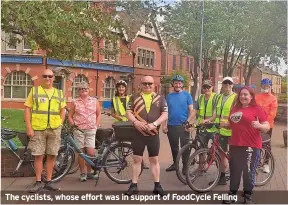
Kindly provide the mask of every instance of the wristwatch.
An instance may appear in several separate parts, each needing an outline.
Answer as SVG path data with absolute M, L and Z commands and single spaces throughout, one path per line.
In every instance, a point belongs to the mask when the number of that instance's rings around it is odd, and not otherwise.
M 158 124 L 155 122 L 151 123 L 156 127 L 158 127 Z

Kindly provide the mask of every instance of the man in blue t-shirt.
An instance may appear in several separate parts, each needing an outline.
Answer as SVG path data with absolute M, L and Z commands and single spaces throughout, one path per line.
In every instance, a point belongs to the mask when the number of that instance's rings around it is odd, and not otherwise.
M 189 129 L 186 129 L 183 125 L 192 120 L 193 114 L 193 100 L 191 95 L 187 92 L 183 90 L 184 82 L 184 78 L 179 75 L 175 75 L 172 79 L 172 84 L 174 91 L 168 94 L 167 98 L 168 112 L 168 123 L 163 123 L 163 133 L 167 133 L 172 154 L 173 160 L 173 164 L 166 169 L 166 171 L 176 171 L 176 160 L 179 150 L 179 137 L 180 139 L 181 148 L 189 142 Z M 187 152 L 183 153 L 182 159 L 183 165 L 183 170 L 185 170 L 186 166 L 189 156 L 189 149 Z

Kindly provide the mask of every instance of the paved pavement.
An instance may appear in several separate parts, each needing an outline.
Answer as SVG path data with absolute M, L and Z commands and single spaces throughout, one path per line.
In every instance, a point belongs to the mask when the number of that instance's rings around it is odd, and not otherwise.
M 255 190 L 287 190 L 287 148 L 284 148 L 283 135 L 282 136 L 283 130 L 287 129 L 287 125 L 277 123 L 273 131 L 272 143 L 273 147 L 272 148 L 276 166 L 274 174 L 269 183 L 264 186 L 255 188 Z M 100 176 L 100 181 L 96 187 L 94 181 L 79 182 L 79 171 L 76 174 L 68 175 L 57 184 L 62 190 L 73 191 L 79 191 L 77 190 L 86 191 L 123 191 L 127 189 L 128 185 L 115 184 L 102 172 Z M 160 155 L 159 155 L 161 170 L 161 185 L 168 191 L 188 191 L 191 189 L 186 185 L 182 184 L 177 178 L 175 172 L 166 172 L 165 169 L 169 166 L 172 161 L 171 153 L 167 136 L 161 133 L 160 138 L 161 142 Z M 1 190 L 11 191 L 14 190 L 24 191 L 34 182 L 34 178 L 30 177 L 20 178 L 2 178 Z M 150 169 L 143 171 L 138 184 L 140 190 L 151 191 L 154 186 Z M 112 119 L 106 116 L 102 119 L 102 127 L 110 127 L 111 125 Z M 216 187 L 216 190 L 228 191 L 228 185 L 225 186 L 220 186 Z M 149 164 L 147 153 L 144 154 L 145 161 Z

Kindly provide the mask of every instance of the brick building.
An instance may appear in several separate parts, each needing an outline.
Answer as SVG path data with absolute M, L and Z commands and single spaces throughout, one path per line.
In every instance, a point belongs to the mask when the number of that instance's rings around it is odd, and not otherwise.
M 141 76 L 150 75 L 154 77 L 155 81 L 155 91 L 158 92 L 160 87 L 161 51 L 165 47 L 158 32 L 156 24 L 148 13 L 146 19 L 139 19 L 135 22 L 129 20 L 129 16 L 122 12 L 119 12 L 117 17 L 125 23 L 130 30 L 123 30 L 123 32 L 118 32 L 119 39 L 116 45 L 122 52 L 112 55 L 97 53 L 96 49 L 90 62 L 72 61 L 60 61 L 56 59 L 44 58 L 42 51 L 35 51 L 32 55 L 28 54 L 30 48 L 26 45 L 24 41 L 18 42 L 10 42 L 11 34 L 2 33 L 1 38 L 5 40 L 2 41 L 1 62 L 2 69 L 1 72 L 1 94 L 2 108 L 10 108 L 23 109 L 25 100 L 32 86 L 38 86 L 41 82 L 41 75 L 44 69 L 49 68 L 55 71 L 55 79 L 54 86 L 63 90 L 65 96 L 68 104 L 77 96 L 78 91 L 76 87 L 79 82 L 84 81 L 88 82 L 91 88 L 91 95 L 97 97 L 104 108 L 110 108 L 112 98 L 115 92 L 115 83 L 122 78 L 128 82 L 128 93 L 137 92 L 139 88 Z M 111 47 L 110 43 L 104 40 L 100 42 L 100 48 Z M 91 45 L 94 49 L 96 45 Z

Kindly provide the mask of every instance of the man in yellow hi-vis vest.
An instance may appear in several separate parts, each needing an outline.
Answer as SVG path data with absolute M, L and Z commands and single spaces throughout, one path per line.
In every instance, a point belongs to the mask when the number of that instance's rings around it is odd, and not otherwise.
M 127 105 L 130 99 L 130 95 L 129 97 L 126 92 L 127 87 L 127 83 L 123 80 L 121 80 L 116 83 L 116 93 L 112 100 L 112 105 L 111 116 L 115 118 L 117 122 L 118 121 L 128 121 L 127 117 L 126 116 L 126 111 Z
M 197 120 L 199 124 L 207 122 L 213 115 L 214 112 L 216 108 L 216 104 L 218 95 L 217 94 L 213 92 L 213 84 L 211 80 L 204 80 L 202 88 L 203 94 L 200 95 L 197 100 L 194 104 L 193 115 L 194 120 L 196 116 L 197 113 L 199 115 L 198 116 Z M 213 139 L 214 134 L 216 130 L 215 128 L 209 128 L 211 129 L 207 129 L 207 134 L 205 135 L 201 135 L 200 137 L 201 141 L 205 144 L 208 144 L 209 139 Z
M 52 70 L 46 69 L 43 73 L 42 77 L 43 79 L 42 86 L 32 87 L 25 103 L 25 112 L 24 116 L 26 125 L 26 132 L 29 139 L 28 149 L 30 149 L 32 154 L 35 158 L 34 164 L 36 177 L 36 181 L 30 191 L 33 193 L 40 191 L 44 188 L 51 191 L 57 191 L 60 189 L 56 187 L 51 182 L 52 175 L 55 162 L 61 143 L 61 130 L 62 124 L 65 118 L 65 109 L 66 103 L 62 91 L 55 88 L 53 88 L 54 74 Z M 41 177 L 43 168 L 43 157 L 46 153 L 47 157 L 46 162 L 47 181 L 44 185 L 41 181 Z
M 217 98 L 216 109 L 213 114 L 212 118 L 206 120 L 209 121 L 214 121 L 217 123 L 223 122 L 227 122 L 232 108 L 236 99 L 236 95 L 237 94 L 232 91 L 233 85 L 233 79 L 230 77 L 224 77 L 222 81 L 222 89 L 221 87 L 222 94 L 220 94 Z M 220 133 L 219 142 L 223 150 L 226 152 L 228 151 L 228 146 L 229 140 L 232 134 L 230 129 L 221 128 Z M 221 154 L 221 159 L 222 163 L 220 180 L 219 180 L 218 184 L 221 185 L 225 185 L 227 184 L 225 174 L 225 172 L 228 167 L 228 162 L 225 156 Z

